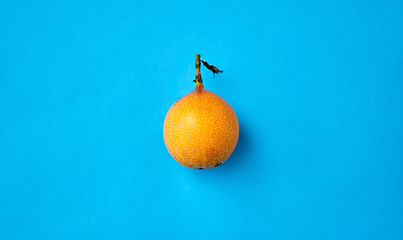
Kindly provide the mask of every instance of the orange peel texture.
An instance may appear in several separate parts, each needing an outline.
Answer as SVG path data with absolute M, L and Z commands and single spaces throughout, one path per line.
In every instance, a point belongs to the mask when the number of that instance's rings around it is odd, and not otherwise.
M 210 91 L 206 90 L 201 83 L 196 83 L 195 89 L 175 102 L 169 110 L 165 118 L 163 132 L 165 144 L 169 153 L 177 162 L 186 167 L 196 169 L 208 169 L 216 167 L 220 165 L 229 158 L 236 146 L 239 135 L 239 126 L 237 117 L 233 109 L 224 99 Z

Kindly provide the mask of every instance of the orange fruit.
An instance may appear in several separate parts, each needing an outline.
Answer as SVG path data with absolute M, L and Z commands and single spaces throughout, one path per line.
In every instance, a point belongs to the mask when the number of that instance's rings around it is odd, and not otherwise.
M 163 132 L 165 144 L 170 154 L 177 162 L 186 167 L 200 170 L 213 168 L 220 165 L 229 158 L 236 146 L 239 134 L 239 126 L 237 117 L 233 109 L 224 99 L 210 91 L 206 90 L 201 82 L 196 82 L 195 89 L 175 102 L 169 110 L 165 118 Z

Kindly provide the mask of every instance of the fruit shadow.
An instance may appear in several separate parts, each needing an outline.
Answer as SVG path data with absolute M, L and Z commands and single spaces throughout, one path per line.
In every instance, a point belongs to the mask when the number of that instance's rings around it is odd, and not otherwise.
M 234 196 L 241 198 L 246 194 L 253 198 L 259 191 L 262 181 L 267 181 L 269 174 L 267 169 L 263 167 L 262 161 L 264 161 L 266 166 L 268 159 L 259 157 L 263 151 L 256 145 L 260 145 L 255 140 L 259 134 L 252 126 L 246 124 L 242 120 L 239 121 L 240 131 L 237 145 L 234 151 L 227 161 L 222 165 L 212 169 L 206 170 L 186 171 L 185 175 L 190 175 L 188 180 L 197 186 L 206 187 L 213 190 L 221 191 L 223 197 Z M 242 188 L 242 192 L 238 191 Z M 190 188 L 193 186 L 189 184 Z
M 245 167 L 247 164 L 248 155 L 250 155 L 251 151 L 251 145 L 250 138 L 248 134 L 248 130 L 245 125 L 245 124 L 240 123 L 239 128 L 239 136 L 238 141 L 236 147 L 234 151 L 227 161 L 221 166 L 216 168 L 218 172 L 218 170 L 221 172 L 233 171 L 237 169 Z

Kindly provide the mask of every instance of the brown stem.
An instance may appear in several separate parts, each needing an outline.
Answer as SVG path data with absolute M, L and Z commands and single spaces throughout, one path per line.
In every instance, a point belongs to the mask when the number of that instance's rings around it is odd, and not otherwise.
M 196 60 L 195 64 L 196 70 L 196 77 L 195 82 L 198 83 L 202 83 L 202 80 L 200 70 L 200 65 L 201 67 L 200 60 L 200 54 L 196 54 Z

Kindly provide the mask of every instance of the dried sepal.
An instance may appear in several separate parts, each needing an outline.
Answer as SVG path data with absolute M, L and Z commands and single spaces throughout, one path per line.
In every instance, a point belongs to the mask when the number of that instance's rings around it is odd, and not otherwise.
M 213 78 L 215 77 L 215 74 L 218 74 L 223 72 L 213 65 L 209 65 L 206 61 L 202 60 L 201 61 L 205 67 L 209 69 L 209 70 L 213 72 L 214 77 Z

